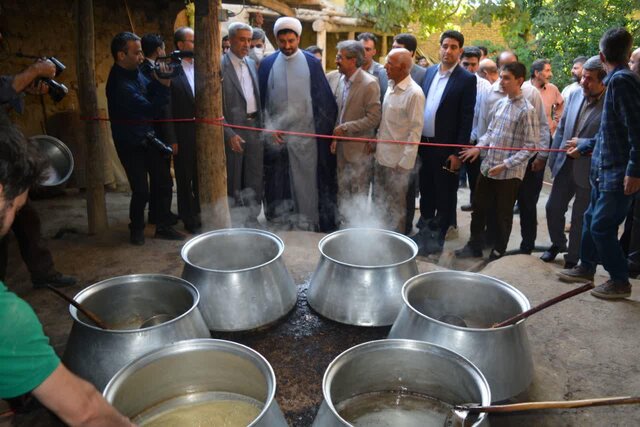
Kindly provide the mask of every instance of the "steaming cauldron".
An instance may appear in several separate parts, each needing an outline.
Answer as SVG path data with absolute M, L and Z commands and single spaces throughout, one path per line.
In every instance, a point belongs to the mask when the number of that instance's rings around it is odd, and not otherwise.
M 176 341 L 193 338 L 209 338 L 210 334 L 198 309 L 199 297 L 198 291 L 190 284 L 179 278 L 163 275 L 141 274 L 111 278 L 90 286 L 76 295 L 75 300 L 94 313 L 112 329 L 106 330 L 95 326 L 73 306 L 68 307 L 74 321 L 63 358 L 65 365 L 76 374 L 92 383 L 101 391 L 118 370 L 142 354 Z M 154 320 L 164 318 L 159 324 Z
M 225 408 L 227 413 L 242 412 L 247 406 L 257 414 L 244 424 L 253 427 L 286 427 L 287 423 L 275 399 L 276 381 L 274 372 L 267 360 L 255 351 L 243 345 L 228 341 L 209 339 L 199 339 L 179 342 L 151 352 L 141 357 L 119 371 L 108 384 L 104 391 L 105 398 L 122 413 L 140 424 L 168 411 L 200 404 L 223 404 L 231 402 L 241 406 L 214 407 L 218 414 Z M 209 421 L 198 425 L 228 425 L 229 420 L 219 420 L 219 424 Z M 187 421 L 176 425 L 190 425 Z
M 430 343 L 408 340 L 379 340 L 358 345 L 347 350 L 334 359 L 325 371 L 322 388 L 324 399 L 312 427 L 342 427 L 354 424 L 372 426 L 390 426 L 419 425 L 425 427 L 443 427 L 452 405 L 473 402 L 488 404 L 491 400 L 490 388 L 480 370 L 463 357 L 449 350 Z M 474 422 L 469 421 L 468 426 L 484 425 L 488 414 L 483 414 Z
M 419 275 L 407 281 L 402 290 L 404 305 L 389 334 L 389 338 L 402 338 L 422 340 L 440 345 L 464 356 L 482 371 L 489 383 L 494 401 L 503 401 L 526 390 L 533 379 L 533 362 L 524 320 L 510 326 L 491 329 L 492 325 L 529 309 L 530 305 L 526 297 L 515 288 L 495 278 L 475 273 L 455 271 L 436 271 Z M 457 326 L 455 320 L 463 322 L 468 326 Z
M 297 289 L 282 259 L 284 244 L 282 240 L 274 234 L 266 231 L 251 229 L 225 229 L 202 234 L 192 239 L 184 245 L 181 253 L 184 264 L 182 277 L 191 283 L 199 290 L 202 300 L 200 309 L 209 329 L 219 331 L 238 331 L 254 329 L 272 323 L 285 315 L 294 307 L 297 297 Z
M 392 324 L 402 306 L 401 291 L 404 282 L 418 273 L 417 265 L 415 259 L 418 249 L 413 241 L 402 234 L 380 229 L 355 228 L 337 231 L 323 238 L 318 245 L 321 257 L 316 270 L 312 277 L 308 291 L 308 300 L 311 307 L 325 317 L 343 323 L 361 326 L 384 326 Z

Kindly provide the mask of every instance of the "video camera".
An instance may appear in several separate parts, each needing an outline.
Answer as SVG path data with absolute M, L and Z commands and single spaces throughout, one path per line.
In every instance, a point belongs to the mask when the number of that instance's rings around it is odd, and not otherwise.
M 190 51 L 185 51 L 175 50 L 167 56 L 162 57 L 158 57 L 155 62 L 155 65 L 154 69 L 158 78 L 169 79 L 177 76 L 181 67 L 181 60 L 184 58 L 194 58 L 194 52 Z M 170 71 L 168 72 L 162 72 L 160 65 L 162 63 L 166 64 Z
M 68 88 L 63 84 L 56 81 L 52 79 L 46 78 L 39 78 L 34 82 L 38 83 L 41 81 L 49 86 L 49 94 L 54 103 L 61 101 L 68 93 Z M 55 77 L 58 77 L 66 68 L 64 64 L 53 56 L 45 58 L 53 63 L 56 69 Z M 42 59 L 42 57 L 30 55 L 26 55 L 21 53 L 17 53 L 16 56 L 25 58 L 36 59 Z
M 161 152 L 160 153 L 166 156 L 169 156 L 173 154 L 173 149 L 157 138 L 154 132 L 150 130 L 145 136 L 143 142 L 146 147 L 153 147 Z

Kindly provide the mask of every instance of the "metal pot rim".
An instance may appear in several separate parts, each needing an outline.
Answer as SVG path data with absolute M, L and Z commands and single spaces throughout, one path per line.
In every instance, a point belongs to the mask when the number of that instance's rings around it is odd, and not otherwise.
M 351 228 L 339 230 L 324 237 L 318 242 L 318 249 L 322 257 L 323 257 L 337 264 L 357 269 L 379 269 L 392 268 L 410 262 L 416 258 L 418 251 L 417 245 L 413 240 L 402 234 L 392 231 L 382 229 L 362 227 L 364 228 Z M 347 263 L 328 256 L 323 249 L 325 244 L 337 236 L 354 230 L 361 231 L 371 231 L 389 235 L 397 238 L 407 244 L 412 250 L 412 256 L 402 261 L 396 263 L 383 265 L 359 265 Z
M 129 329 L 123 330 L 106 330 L 87 322 L 82 321 L 78 316 L 78 310 L 73 306 L 69 304 L 69 310 L 70 314 L 74 320 L 85 327 L 101 332 L 121 334 L 139 333 L 141 331 L 150 331 L 179 321 L 197 309 L 200 298 L 200 294 L 196 287 L 184 279 L 169 275 L 161 274 L 134 274 L 118 276 L 103 280 L 91 285 L 77 293 L 74 298 L 78 303 L 82 303 L 84 299 L 99 291 L 112 285 L 112 282 L 117 282 L 123 279 L 130 279 L 117 284 L 123 284 L 127 283 L 134 284 L 141 281 L 141 279 L 150 279 L 159 278 L 178 283 L 185 287 L 193 296 L 194 300 L 190 308 L 180 315 L 166 322 L 156 325 L 144 328 Z
M 217 273 L 239 273 L 259 269 L 278 260 L 282 256 L 284 249 L 284 243 L 282 239 L 275 234 L 265 230 L 246 228 L 228 228 L 207 232 L 199 235 L 189 240 L 183 247 L 181 251 L 181 257 L 184 263 L 198 270 Z M 191 262 L 188 258 L 188 253 L 191 248 L 202 240 L 203 240 L 212 235 L 221 234 L 242 234 L 240 233 L 249 234 L 261 235 L 274 241 L 278 246 L 278 253 L 270 260 L 262 264 L 241 269 L 237 269 L 233 270 L 229 269 L 215 269 L 202 267 Z
M 55 187 L 63 184 L 69 179 L 73 172 L 75 164 L 74 163 L 74 159 L 71 151 L 60 139 L 53 137 L 49 135 L 36 135 L 29 138 L 38 141 L 45 141 L 51 145 L 55 146 L 59 150 L 63 153 L 69 162 L 69 169 L 65 175 L 56 182 L 49 184 L 40 184 L 40 186 L 45 187 Z
M 415 276 L 406 281 L 402 288 L 402 298 L 404 303 L 412 312 L 420 317 L 433 322 L 439 325 L 456 330 L 461 331 L 477 333 L 490 333 L 498 331 L 502 331 L 518 327 L 527 319 L 522 319 L 514 324 L 497 328 L 475 328 L 458 326 L 447 323 L 426 315 L 411 304 L 408 299 L 408 293 L 411 288 L 418 286 L 417 282 L 425 276 L 430 275 L 455 274 L 466 276 L 474 275 L 489 279 L 498 283 L 506 288 L 515 295 L 524 312 L 530 308 L 530 302 L 523 293 L 516 288 L 501 280 L 484 274 L 460 271 L 443 270 L 445 271 L 434 271 L 422 273 Z
M 231 341 L 218 339 L 206 338 L 204 339 L 193 339 L 178 341 L 158 349 L 153 350 L 143 355 L 132 361 L 117 371 L 104 388 L 102 394 L 107 401 L 111 404 L 114 396 L 112 389 L 119 385 L 123 380 L 123 376 L 128 373 L 132 373 L 142 368 L 164 356 L 179 354 L 193 350 L 203 350 L 214 349 L 224 351 L 246 357 L 251 357 L 260 364 L 259 369 L 264 373 L 267 378 L 267 382 L 272 382 L 272 385 L 268 391 L 267 397 L 261 412 L 247 427 L 255 426 L 258 421 L 267 413 L 275 399 L 277 384 L 275 373 L 272 367 L 265 357 L 255 350 L 247 346 Z
M 483 373 L 467 358 L 455 352 L 440 345 L 424 341 L 405 339 L 382 339 L 359 344 L 344 351 L 333 359 L 326 369 L 323 376 L 322 389 L 323 397 L 327 405 L 334 415 L 346 426 L 353 426 L 349 422 L 343 419 L 335 408 L 330 393 L 328 381 L 333 378 L 333 371 L 339 363 L 345 363 L 342 359 L 346 357 L 351 353 L 358 353 L 388 348 L 402 348 L 412 350 L 419 350 L 426 347 L 431 347 L 447 355 L 452 358 L 467 364 L 470 369 L 478 376 L 484 388 L 481 392 L 486 395 L 482 399 L 481 405 L 489 405 L 491 401 L 491 389 Z M 486 413 L 480 416 L 486 418 Z

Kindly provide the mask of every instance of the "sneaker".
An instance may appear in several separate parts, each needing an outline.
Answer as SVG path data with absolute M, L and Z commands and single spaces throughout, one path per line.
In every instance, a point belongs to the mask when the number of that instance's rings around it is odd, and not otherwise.
M 623 299 L 629 297 L 631 294 L 631 285 L 628 281 L 624 283 L 616 282 L 609 280 L 604 283 L 598 286 L 591 290 L 591 294 L 596 297 L 604 299 Z
M 462 248 L 454 251 L 455 256 L 459 258 L 481 258 L 483 255 L 481 250 L 479 249 L 474 248 L 468 244 Z
M 458 228 L 453 226 L 450 226 L 447 231 L 446 235 L 445 236 L 445 240 L 454 240 L 458 238 L 459 237 Z
M 53 273 L 53 274 L 43 278 L 36 278 L 32 279 L 33 287 L 36 289 L 43 288 L 50 285 L 56 288 L 61 288 L 76 285 L 77 281 L 75 277 L 64 275 L 58 272 Z
M 488 259 L 490 262 L 499 259 L 503 256 L 503 254 L 494 249 L 492 249 L 489 255 Z
M 130 232 L 130 243 L 137 246 L 141 246 L 144 245 L 145 241 L 144 231 L 143 229 L 137 230 L 133 230 L 133 228 Z
M 473 204 L 464 204 L 466 205 L 462 205 L 460 209 L 464 212 L 471 212 L 473 210 L 472 205 Z
M 177 241 L 180 240 L 184 240 L 185 236 L 181 233 L 177 231 L 171 226 L 166 226 L 164 227 L 156 227 L 156 231 L 154 237 L 158 239 L 171 240 Z
M 574 267 L 570 269 L 564 269 L 556 273 L 561 281 L 572 283 L 579 282 L 593 282 L 594 278 L 594 271 L 589 270 L 581 265 L 583 264 L 579 264 Z

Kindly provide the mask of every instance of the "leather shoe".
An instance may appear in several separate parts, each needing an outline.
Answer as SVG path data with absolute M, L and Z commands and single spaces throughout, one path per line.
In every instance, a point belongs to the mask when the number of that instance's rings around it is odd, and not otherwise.
M 566 270 L 570 270 L 574 268 L 577 264 L 576 262 L 566 261 L 565 261 L 564 265 L 564 269 Z
M 565 252 L 561 248 L 555 245 L 553 245 L 543 253 L 540 257 L 541 260 L 545 262 L 552 262 L 557 256 L 560 252 Z
M 58 272 L 56 272 L 49 276 L 43 278 L 33 279 L 32 280 L 33 285 L 35 289 L 43 288 L 49 285 L 58 288 L 66 287 L 75 285 L 77 282 L 76 277 L 64 275 Z
M 130 243 L 137 246 L 141 246 L 144 245 L 145 241 L 144 231 L 145 230 L 142 229 L 138 230 L 131 230 L 130 233 Z
M 474 248 L 468 244 L 462 248 L 454 251 L 455 256 L 459 258 L 479 258 L 483 256 L 482 251 L 479 249 Z
M 185 228 L 186 231 L 192 234 L 197 234 L 201 233 L 201 226 L 194 224 L 185 224 L 184 228 Z
M 504 255 L 495 250 L 496 249 L 492 249 L 489 255 L 488 259 L 490 262 L 498 259 L 502 257 Z
M 184 240 L 185 236 L 181 233 L 177 231 L 171 226 L 166 226 L 164 227 L 156 227 L 156 231 L 154 237 L 159 239 L 179 241 L 177 240 Z
M 466 205 L 462 205 L 460 209 L 464 212 L 471 212 L 473 210 L 472 205 L 473 204 L 464 204 Z

